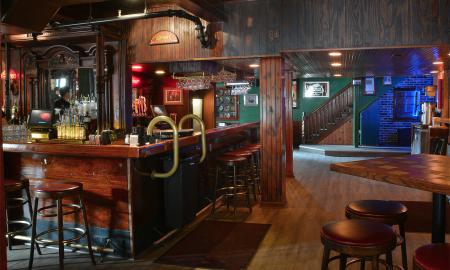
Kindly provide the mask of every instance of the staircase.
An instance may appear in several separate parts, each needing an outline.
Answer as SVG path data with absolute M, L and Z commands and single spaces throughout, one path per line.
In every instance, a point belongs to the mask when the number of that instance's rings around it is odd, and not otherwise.
M 302 140 L 303 144 L 316 144 L 318 143 L 330 134 L 352 118 L 353 100 L 353 86 L 351 82 L 343 88 L 326 102 L 314 111 L 304 117 L 302 125 Z

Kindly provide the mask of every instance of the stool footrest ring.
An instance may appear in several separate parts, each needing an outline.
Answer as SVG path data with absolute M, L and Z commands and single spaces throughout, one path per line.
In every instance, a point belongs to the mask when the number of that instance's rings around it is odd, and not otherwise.
M 64 239 L 62 242 L 65 244 L 75 242 L 86 236 L 86 229 L 76 227 L 72 228 L 64 228 L 63 226 L 62 230 L 65 231 L 76 232 L 79 234 L 78 235 L 72 238 L 68 239 Z M 54 228 L 42 232 L 36 235 L 35 240 L 37 243 L 45 245 L 54 245 L 60 243 L 56 240 L 51 242 L 47 241 L 48 240 L 44 241 L 39 237 L 41 236 L 49 234 L 53 232 L 57 232 L 59 228 Z
M 57 208 L 58 207 L 54 204 L 46 206 L 45 206 L 38 209 L 37 211 L 39 216 L 46 217 L 55 217 L 57 216 L 57 212 L 51 212 L 47 214 L 46 215 L 45 210 Z M 63 216 L 66 215 L 77 213 L 80 211 L 81 211 L 81 206 L 77 204 L 62 204 L 62 207 L 69 207 L 73 210 L 65 211 L 62 213 Z

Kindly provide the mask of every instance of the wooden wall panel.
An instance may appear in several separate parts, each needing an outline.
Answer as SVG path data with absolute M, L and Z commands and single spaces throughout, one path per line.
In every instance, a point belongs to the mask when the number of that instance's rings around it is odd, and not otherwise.
M 346 122 L 341 126 L 334 131 L 318 143 L 318 144 L 325 145 L 352 145 L 353 141 L 353 122 L 351 118 L 350 120 Z
M 127 164 L 126 159 L 112 159 L 69 157 L 35 154 L 8 153 L 4 163 L 7 170 L 7 177 L 18 179 L 22 176 L 29 178 L 45 178 L 49 181 L 62 180 L 79 182 L 83 184 L 88 213 L 89 223 L 97 227 L 126 230 L 129 230 L 128 186 L 127 175 Z M 44 158 L 48 161 L 47 165 L 43 165 Z
M 0 224 L 0 270 L 7 270 L 6 242 L 6 238 L 4 236 L 6 233 L 6 225 L 2 217 Z M 4 182 L 4 166 L 0 166 L 0 213 L 3 218 L 3 213 L 5 213 Z M 2 128 L 3 120 L 0 124 L 0 164 L 3 164 L 3 153 Z M 4 106 L 3 105 L 3 83 L 0 83 L 0 107 Z M 2 69 L 2 54 L 0 51 L 0 72 Z M 0 32 L 0 45 L 2 42 L 2 36 Z
M 270 55 L 286 50 L 329 48 L 380 47 L 393 46 L 432 45 L 444 44 L 448 42 L 448 16 L 449 2 L 445 0 L 406 0 L 402 1 L 390 0 L 373 1 L 369 0 L 323 0 L 309 1 L 287 0 L 276 1 L 272 0 L 263 0 L 259 1 L 246 1 L 238 2 L 234 1 L 225 3 L 226 14 L 231 14 L 224 26 L 224 56 L 249 55 Z M 248 34 L 244 38 L 252 42 L 241 46 L 243 30 Z M 251 19 L 255 28 L 249 29 L 244 23 Z M 279 37 L 270 40 L 272 31 L 280 33 Z M 239 24 L 234 20 L 239 15 Z M 249 51 L 249 47 L 254 49 Z
M 294 132 L 293 125 L 293 115 L 292 117 L 293 112 L 292 87 L 293 74 L 290 70 L 285 72 L 284 80 L 285 108 L 286 139 L 286 176 L 290 177 L 294 177 L 293 164 L 293 135 L 294 137 L 293 130 Z
M 442 117 L 447 118 L 449 118 L 450 116 L 449 106 L 450 100 L 450 70 L 449 72 L 448 70 L 444 72 L 442 87 Z
M 262 166 L 261 177 L 262 203 L 267 204 L 284 205 L 286 201 L 285 187 L 286 161 L 285 137 L 286 133 L 285 126 L 286 122 L 285 113 L 285 96 L 282 79 L 283 60 L 279 57 L 261 58 L 260 88 L 261 104 L 261 112 L 260 133 L 262 148 Z
M 197 33 L 194 23 L 186 19 L 174 17 L 163 17 L 150 19 L 134 21 L 130 23 L 130 27 L 128 39 L 129 43 L 129 59 L 131 63 L 143 63 L 175 60 L 179 61 L 197 58 L 205 58 L 221 56 L 222 47 L 220 43 L 222 42 L 222 32 L 217 30 L 221 24 L 211 24 L 212 31 L 215 31 L 214 35 L 217 40 L 216 45 L 213 49 L 203 49 L 197 37 Z M 153 34 L 163 30 L 168 30 L 173 32 L 179 37 L 179 44 L 169 44 L 165 45 L 149 46 L 149 42 Z M 154 7 L 150 11 L 155 11 L 179 8 L 173 5 Z M 204 20 L 202 25 L 208 25 Z
M 217 41 L 213 49 L 203 49 L 197 39 L 193 22 L 179 18 L 159 18 L 135 21 L 130 23 L 129 41 L 131 62 L 154 62 L 175 60 L 180 61 L 201 58 L 248 56 L 265 56 L 276 55 L 283 51 L 294 50 L 336 48 L 393 47 L 439 45 L 448 43 L 449 13 L 450 4 L 448 0 L 382 0 L 378 1 L 368 0 L 317 0 L 313 1 L 283 0 L 260 0 L 258 1 L 230 1 L 225 3 L 226 20 L 222 23 L 210 24 Z M 148 46 L 149 38 L 159 30 L 172 30 L 179 36 L 180 43 L 160 46 Z M 153 7 L 153 11 L 179 8 L 174 5 Z

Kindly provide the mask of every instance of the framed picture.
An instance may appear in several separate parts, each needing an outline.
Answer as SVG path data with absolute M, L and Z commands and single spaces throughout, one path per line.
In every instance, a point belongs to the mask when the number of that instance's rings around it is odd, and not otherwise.
M 364 94 L 366 96 L 375 96 L 376 94 L 375 86 L 375 82 L 374 77 L 367 77 L 366 79 L 365 77 Z
M 297 81 L 293 80 L 295 81 L 292 81 L 292 106 L 293 108 L 297 108 Z
M 309 81 L 304 83 L 304 88 L 303 95 L 305 98 L 324 97 L 329 97 L 329 82 L 327 81 Z
M 256 94 L 248 94 L 244 95 L 244 106 L 258 106 L 258 95 Z
M 183 90 L 179 88 L 164 88 L 164 105 L 183 105 Z

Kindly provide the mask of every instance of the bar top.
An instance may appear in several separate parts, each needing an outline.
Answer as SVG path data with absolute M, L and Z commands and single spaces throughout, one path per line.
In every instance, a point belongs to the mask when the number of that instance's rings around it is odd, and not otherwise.
M 394 157 L 390 157 L 350 162 L 336 163 L 330 165 L 331 170 L 346 174 L 367 178 L 373 180 L 380 181 L 421 190 L 429 191 L 437 193 L 450 195 L 450 157 L 438 155 L 421 154 L 417 155 Z
M 137 147 L 131 147 L 125 144 L 99 145 L 84 144 L 56 143 L 49 142 L 45 143 L 4 143 L 3 148 L 4 152 L 33 153 L 58 155 L 96 157 L 117 158 L 142 158 L 166 152 L 172 150 L 172 140 L 166 140 L 161 142 Z M 208 143 L 215 139 L 244 131 L 250 129 L 259 127 L 259 122 L 250 122 L 252 123 L 236 124 L 230 126 L 210 129 L 206 131 L 206 138 Z M 184 147 L 197 144 L 200 140 L 200 133 L 198 132 L 191 136 L 179 138 L 179 146 Z

